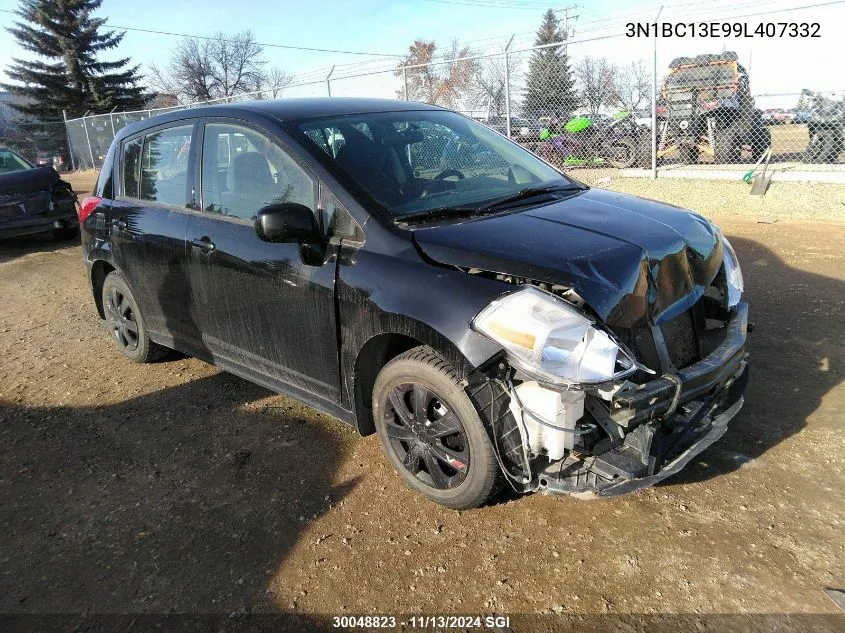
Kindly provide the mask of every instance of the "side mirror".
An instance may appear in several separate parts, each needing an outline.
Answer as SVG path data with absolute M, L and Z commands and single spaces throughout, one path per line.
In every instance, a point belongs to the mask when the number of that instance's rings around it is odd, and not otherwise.
M 322 237 L 313 211 L 306 206 L 296 203 L 278 203 L 264 206 L 256 213 L 255 229 L 259 238 L 267 242 L 312 244 L 321 241 Z

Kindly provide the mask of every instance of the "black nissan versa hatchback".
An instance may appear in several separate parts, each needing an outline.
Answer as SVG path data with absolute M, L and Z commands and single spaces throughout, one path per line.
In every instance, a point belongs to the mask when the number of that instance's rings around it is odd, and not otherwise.
M 484 504 L 505 481 L 521 492 L 543 491 L 587 498 L 628 493 L 670 476 L 725 433 L 728 421 L 740 410 L 746 379 L 747 308 L 737 256 L 719 229 L 695 213 L 653 201 L 586 187 L 487 127 L 446 109 L 410 102 L 337 98 L 271 101 L 199 108 L 158 116 L 122 129 L 110 148 L 94 195 L 80 205 L 84 258 L 98 311 L 122 354 L 136 363 L 156 359 L 168 348 L 178 349 L 348 421 L 363 434 L 376 432 L 390 461 L 412 489 L 452 509 Z

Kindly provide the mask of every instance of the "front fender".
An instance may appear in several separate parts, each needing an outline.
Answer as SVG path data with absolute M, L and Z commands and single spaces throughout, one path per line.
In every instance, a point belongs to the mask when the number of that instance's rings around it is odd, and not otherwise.
M 503 350 L 499 345 L 472 330 L 469 325 L 473 317 L 494 299 L 510 289 L 506 283 L 474 276 L 457 269 L 437 266 L 420 259 L 404 259 L 376 253 L 360 251 L 353 266 L 339 266 L 337 288 L 344 404 L 354 403 L 354 388 L 353 379 L 356 359 L 368 341 L 383 334 L 396 334 L 413 339 L 431 347 L 453 365 L 459 378 L 463 379 L 474 369 L 499 354 Z

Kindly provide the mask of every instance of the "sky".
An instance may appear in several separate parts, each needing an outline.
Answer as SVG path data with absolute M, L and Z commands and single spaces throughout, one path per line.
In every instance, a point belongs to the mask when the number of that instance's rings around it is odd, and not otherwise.
M 531 46 L 545 9 L 553 8 L 561 17 L 568 12 L 574 32 L 568 51 L 573 62 L 585 56 L 603 57 L 620 66 L 641 58 L 651 64 L 654 39 L 623 37 L 626 22 L 652 22 L 662 4 L 661 22 L 717 21 L 746 23 L 751 30 L 761 22 L 818 22 L 820 38 L 661 38 L 657 43 L 660 74 L 674 57 L 734 50 L 749 69 L 752 89 L 756 95 L 794 95 L 804 88 L 841 92 L 845 87 L 845 77 L 836 69 L 845 57 L 845 40 L 840 32 L 845 16 L 845 3 L 820 0 L 680 0 L 662 3 L 658 0 L 596 0 L 578 3 L 551 3 L 540 0 L 165 0 L 104 0 L 97 16 L 106 17 L 111 28 L 127 27 L 185 34 L 210 35 L 219 30 L 230 33 L 251 29 L 259 43 L 342 50 L 370 55 L 321 52 L 265 47 L 266 61 L 294 75 L 299 86 L 287 90 L 286 96 L 325 96 L 325 77 L 333 66 L 332 96 L 365 95 L 392 97 L 402 81 L 389 72 L 344 79 L 345 75 L 393 68 L 415 39 L 433 40 L 445 48 L 454 38 L 480 52 L 499 53 L 513 34 L 512 51 Z M 176 36 L 127 30 L 116 56 L 128 57 L 145 72 L 150 63 L 164 64 L 178 40 Z M 5 29 L 0 31 L 0 69 L 4 69 L 13 57 L 29 58 Z M 758 97 L 758 107 L 794 105 L 794 97 Z M 517 52 L 511 65 L 517 82 L 529 55 Z M 10 26 L 17 17 L 0 10 L 0 28 Z M 15 9 L 17 0 L 0 0 L 0 9 Z M 800 8 L 818 4 L 826 4 L 815 8 Z

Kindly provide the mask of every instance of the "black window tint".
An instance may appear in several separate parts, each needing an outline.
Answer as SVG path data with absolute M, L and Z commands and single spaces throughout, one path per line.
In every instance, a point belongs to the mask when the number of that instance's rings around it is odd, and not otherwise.
M 139 138 L 134 140 L 125 142 L 123 146 L 122 168 L 121 169 L 123 184 L 123 195 L 131 197 L 138 197 L 138 184 L 139 162 L 142 139 Z
M 185 206 L 188 168 L 188 161 L 193 125 L 186 125 L 167 129 L 146 135 L 142 154 L 140 198 L 178 206 Z
M 229 124 L 208 124 L 204 135 L 202 187 L 204 209 L 208 212 L 248 219 L 253 218 L 259 209 L 272 203 L 293 202 L 315 209 L 314 182 L 278 145 L 263 135 L 250 129 Z

